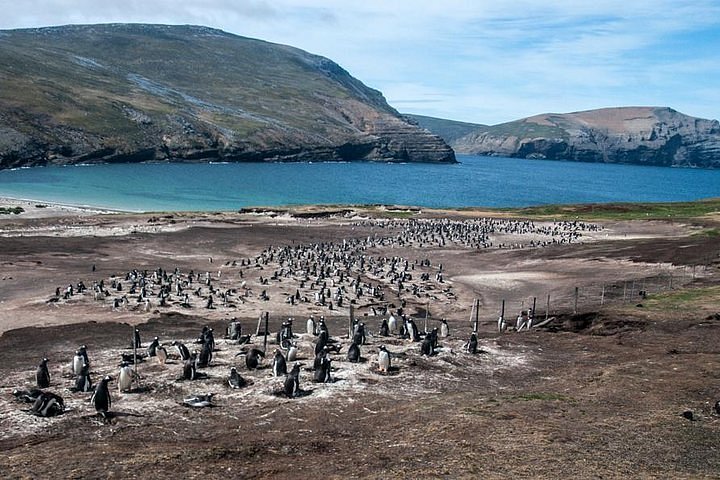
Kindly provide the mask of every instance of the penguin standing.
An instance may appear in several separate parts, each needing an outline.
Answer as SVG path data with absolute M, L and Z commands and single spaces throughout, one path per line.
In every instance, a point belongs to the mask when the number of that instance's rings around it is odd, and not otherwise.
M 211 361 L 213 355 L 210 342 L 205 342 L 203 345 L 198 358 L 197 367 L 202 368 L 208 367 Z
M 314 383 L 327 383 L 331 382 L 330 370 L 331 368 L 331 360 L 327 355 L 322 358 L 319 368 L 314 371 Z
M 93 394 L 90 400 L 99 414 L 105 417 L 111 407 L 111 398 L 107 383 L 113 379 L 109 376 L 105 376 L 97 385 Z
M 240 339 L 242 332 L 242 328 L 240 322 L 233 318 L 228 327 L 228 338 L 233 341 L 236 341 Z
M 294 398 L 298 396 L 300 391 L 299 386 L 300 363 L 295 363 L 292 370 L 287 374 L 284 383 L 284 391 L 285 395 L 289 398 Z
M 306 333 L 311 335 L 315 335 L 316 333 L 315 327 L 316 328 L 314 319 L 311 315 L 307 320 L 306 325 Z
M 466 348 L 467 348 L 468 353 L 472 354 L 476 354 L 477 352 L 478 341 L 476 332 L 472 332 Z
M 356 345 L 361 345 L 365 344 L 366 340 L 365 330 L 364 325 L 362 322 L 358 324 L 353 336 L 353 343 L 358 344 Z
M 197 377 L 195 355 L 193 354 L 186 359 L 183 364 L 183 379 L 188 380 L 195 380 Z
M 159 345 L 159 339 L 156 335 L 153 340 L 148 346 L 147 349 L 147 353 L 148 357 L 152 357 L 156 356 L 156 350 Z
M 449 326 L 446 320 L 444 318 L 440 321 L 442 322 L 440 328 L 440 335 L 443 339 L 449 336 Z
M 88 392 L 92 391 L 92 385 L 89 373 L 89 364 L 84 364 L 82 368 L 80 373 L 77 375 L 75 383 L 75 391 L 82 392 Z
M 131 343 L 131 348 L 138 348 L 136 349 L 142 348 L 141 341 L 141 339 L 139 329 L 135 328 L 134 330 L 133 339 Z
M 397 319 L 392 315 L 391 314 L 388 320 L 388 325 L 389 333 L 394 334 L 397 332 Z
M 118 391 L 121 393 L 130 391 L 133 378 L 133 372 L 128 362 L 123 362 L 121 365 L 118 377 Z
M 166 363 L 167 359 L 167 350 L 161 345 L 157 347 L 156 352 L 156 356 L 160 365 L 162 365 Z
M 379 331 L 379 335 L 382 336 L 389 336 L 389 328 L 388 323 L 386 319 L 383 319 Z
M 190 358 L 190 354 L 189 350 L 182 342 L 174 341 L 173 340 L 172 345 L 175 346 L 182 361 L 186 361 Z
M 296 342 L 293 342 L 288 350 L 287 357 L 286 361 L 293 362 L 296 360 L 298 351 L 297 344 Z
M 50 386 L 50 374 L 47 366 L 48 358 L 43 358 L 38 367 L 36 373 L 36 383 L 39 388 L 46 388 Z
M 379 346 L 378 359 L 379 370 L 386 373 L 390 371 L 391 365 L 390 355 L 385 346 Z
M 347 354 L 347 360 L 352 363 L 358 363 L 360 360 L 361 354 L 359 346 L 355 343 L 354 342 L 349 346 Z
M 283 376 L 287 374 L 287 367 L 286 360 L 281 351 L 278 348 L 275 353 L 272 365 L 272 370 L 275 377 Z
M 432 339 L 430 335 L 427 335 L 424 339 L 421 345 L 421 355 L 428 356 L 432 356 L 434 353 L 434 351 Z
M 228 383 L 230 387 L 235 389 L 245 387 L 246 383 L 245 379 L 241 376 L 235 367 L 231 367 L 230 371 L 230 375 L 228 379 Z
M 72 367 L 73 375 L 78 376 L 81 372 L 85 364 L 85 360 L 80 350 L 77 350 L 73 358 Z

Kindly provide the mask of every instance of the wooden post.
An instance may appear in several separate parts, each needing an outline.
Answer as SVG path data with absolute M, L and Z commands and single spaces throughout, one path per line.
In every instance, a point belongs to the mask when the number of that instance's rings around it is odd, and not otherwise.
M 138 389 L 139 387 L 139 377 L 137 369 L 138 362 L 137 355 L 137 345 L 135 341 L 135 326 L 132 327 L 133 331 L 131 337 L 133 345 L 133 363 L 134 377 L 133 379 L 136 383 Z
M 575 288 L 574 297 L 574 309 L 573 314 L 577 314 L 577 309 L 579 293 L 579 287 L 576 286 Z
M 263 318 L 264 314 L 262 312 L 259 316 L 258 322 L 256 330 L 256 336 L 260 335 L 260 331 L 261 325 Z
M 269 331 L 269 312 L 265 312 L 264 316 L 265 318 L 265 322 L 264 320 L 265 325 L 264 346 L 263 351 L 267 353 L 267 346 Z
M 545 320 L 547 321 L 549 317 L 550 303 L 550 295 L 548 292 L 547 298 L 546 311 L 545 316 Z
M 504 319 L 505 311 L 505 299 L 502 300 L 501 309 L 501 317 L 503 317 Z
M 669 274 L 669 287 L 672 291 L 673 287 L 673 276 L 671 271 Z
M 354 305 L 350 303 L 349 310 L 349 317 L 348 334 L 348 338 L 351 339 L 353 338 L 354 315 Z
M 533 301 L 532 312 L 530 318 L 532 320 L 534 320 L 536 307 L 536 302 L 537 298 L 535 297 L 533 297 Z
M 479 318 L 479 299 L 476 298 L 474 301 L 474 315 L 473 332 L 477 332 L 478 328 Z
M 604 305 L 605 287 L 605 285 L 602 286 L 601 299 L 601 306 Z

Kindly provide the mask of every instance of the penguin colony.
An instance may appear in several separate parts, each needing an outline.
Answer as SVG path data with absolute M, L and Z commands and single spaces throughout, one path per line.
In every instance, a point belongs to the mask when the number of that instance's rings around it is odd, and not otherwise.
M 551 245 L 576 242 L 582 239 L 583 232 L 600 230 L 597 225 L 581 222 L 559 222 L 538 224 L 528 221 L 483 218 L 472 220 L 423 219 L 403 220 L 387 220 L 377 219 L 355 222 L 350 225 L 375 233 L 365 237 L 318 243 L 267 247 L 255 256 L 225 261 L 215 272 L 135 268 L 108 278 L 95 278 L 56 288 L 55 293 L 48 301 L 61 305 L 68 300 L 91 299 L 114 310 L 127 310 L 145 313 L 160 309 L 240 311 L 247 307 L 246 313 L 254 312 L 270 299 L 281 300 L 297 315 L 309 314 L 319 309 L 346 314 L 350 303 L 354 304 L 356 313 L 387 315 L 387 308 L 403 307 L 403 302 L 451 301 L 455 298 L 452 283 L 446 281 L 442 265 L 423 257 L 412 259 L 399 255 L 390 256 L 371 253 L 378 250 L 394 250 L 446 248 L 483 249 L 539 248 Z M 498 235 L 518 237 L 515 242 L 494 241 Z

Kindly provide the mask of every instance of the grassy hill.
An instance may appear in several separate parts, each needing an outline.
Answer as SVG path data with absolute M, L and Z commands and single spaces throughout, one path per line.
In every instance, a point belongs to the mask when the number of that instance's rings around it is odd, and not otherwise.
M 220 159 L 228 161 L 275 160 L 362 160 L 454 162 L 454 155 L 442 140 L 411 124 L 387 104 L 381 93 L 364 85 L 332 61 L 294 48 L 242 37 L 205 27 L 122 24 L 111 24 L 0 31 L 0 167 L 95 161 L 191 160 Z

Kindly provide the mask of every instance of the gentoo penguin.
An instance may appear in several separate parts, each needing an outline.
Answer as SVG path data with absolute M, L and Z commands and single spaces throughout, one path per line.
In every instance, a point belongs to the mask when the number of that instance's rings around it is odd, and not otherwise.
M 175 346 L 180 356 L 181 360 L 185 361 L 189 359 L 190 358 L 190 354 L 189 350 L 182 342 L 174 341 L 173 340 L 172 345 Z
M 230 387 L 235 389 L 245 387 L 246 383 L 245 379 L 241 376 L 235 367 L 231 367 L 230 371 L 230 375 L 228 379 L 228 383 Z
M 316 333 L 316 329 L 315 322 L 313 316 L 310 316 L 307 321 L 306 324 L 306 333 L 311 335 L 315 335 Z
M 195 354 L 192 354 L 184 361 L 183 366 L 183 379 L 188 380 L 194 380 L 197 378 L 196 363 Z
M 194 395 L 184 398 L 183 403 L 186 406 L 196 408 L 200 408 L 213 406 L 212 403 L 213 393 L 209 393 L 204 395 Z
M 298 351 L 297 344 L 296 342 L 293 342 L 288 350 L 287 357 L 287 361 L 292 362 L 296 361 Z
M 366 339 L 365 332 L 364 323 L 360 322 L 357 326 L 357 327 L 353 336 L 353 343 L 358 344 L 356 345 L 361 345 L 365 344 Z
M 449 327 L 447 322 L 444 318 L 440 321 L 442 322 L 440 328 L 440 335 L 443 339 L 449 336 Z
M 499 316 L 498 319 L 498 331 L 500 332 L 504 332 L 507 328 L 507 324 L 505 321 L 503 316 Z
M 90 364 L 87 352 L 87 348 L 85 345 L 81 345 L 78 350 L 82 356 L 85 363 L 89 365 L 91 365 Z
M 253 348 L 248 351 L 245 355 L 246 367 L 250 370 L 255 369 L 258 367 L 261 358 L 264 358 L 265 354 L 264 352 L 258 349 Z M 242 354 L 242 352 L 239 354 L 238 355 Z
M 93 394 L 90 400 L 97 412 L 104 417 L 111 407 L 111 398 L 107 383 L 113 379 L 109 376 L 105 376 L 97 385 Z
M 320 368 L 322 364 L 322 360 L 328 356 L 328 351 L 327 347 L 325 347 L 317 353 L 314 360 L 313 366 L 313 370 L 317 370 Z
M 716 414 L 720 415 L 720 400 L 717 400 L 714 406 L 714 410 Z
M 139 329 L 135 328 L 134 331 L 133 339 L 131 343 L 131 348 L 142 348 L 141 343 L 141 341 Z
M 16 397 L 17 400 L 27 403 L 34 403 L 39 396 L 43 394 L 43 390 L 35 389 L 34 388 L 29 390 L 21 390 L 17 389 L 13 390 L 12 394 Z
M 386 319 L 383 319 L 382 323 L 379 330 L 379 335 L 382 336 L 389 336 L 389 328 L 388 323 Z
M 167 359 L 167 350 L 161 345 L 156 348 L 156 356 L 160 365 L 165 364 Z
M 210 342 L 205 342 L 203 345 L 198 358 L 197 367 L 202 368 L 208 367 L 211 361 L 213 355 Z
M 286 360 L 282 353 L 279 349 L 276 349 L 275 354 L 273 360 L 272 367 L 273 375 L 276 377 L 283 376 L 287 374 L 287 369 Z
M 159 339 L 156 335 L 153 340 L 148 346 L 147 349 L 147 353 L 148 357 L 152 357 L 156 356 L 156 350 L 159 345 Z
M 379 346 L 378 358 L 379 370 L 383 372 L 389 372 L 391 365 L 390 355 L 385 346 Z
M 72 367 L 73 375 L 77 376 L 81 374 L 82 369 L 85 364 L 85 360 L 80 350 L 77 350 L 73 358 Z
M 299 386 L 300 363 L 295 363 L 292 370 L 287 374 L 284 383 L 284 391 L 285 395 L 289 398 L 293 398 L 298 396 L 300 391 Z
M 408 318 L 408 319 L 405 323 L 405 327 L 408 335 L 411 342 L 414 342 L 419 340 L 419 334 L 417 330 L 417 326 L 415 324 L 413 319 L 412 318 Z
M 49 417 L 61 414 L 64 412 L 64 400 L 59 396 L 50 392 L 40 392 L 37 398 L 36 398 L 30 411 L 35 415 L 45 417 Z
M 327 383 L 331 382 L 330 370 L 331 368 L 331 359 L 327 356 L 322 358 L 319 368 L 314 371 L 314 379 L 313 379 L 315 383 Z
M 327 335 L 326 335 L 321 332 L 315 345 L 314 351 L 316 355 L 325 349 L 327 345 L 328 341 Z
M 347 359 L 349 362 L 356 363 L 360 361 L 361 354 L 359 346 L 355 343 L 354 342 L 349 346 L 347 354 Z
M 39 388 L 46 388 L 50 386 L 50 376 L 49 371 L 47 366 L 48 358 L 43 358 L 38 367 L 36 373 L 36 383 Z
M 131 368 L 127 362 L 123 362 L 121 365 L 118 377 L 118 391 L 122 393 L 130 391 L 133 378 L 133 372 Z
M 205 332 L 204 336 L 203 337 L 203 343 L 209 345 L 209 348 L 211 352 L 215 350 L 215 342 L 214 338 L 213 329 L 212 328 L 208 328 Z
M 228 338 L 233 341 L 239 340 L 242 333 L 242 328 L 240 322 L 233 318 L 229 324 L 228 329 Z
M 388 324 L 389 332 L 393 334 L 397 333 L 397 319 L 392 315 L 391 314 L 388 320 Z
M 88 392 L 92 391 L 92 385 L 89 373 L 89 364 L 84 364 L 82 368 L 80 373 L 77 375 L 75 383 L 75 391 L 82 392 Z
M 434 352 L 433 344 L 431 336 L 428 334 L 424 339 L 422 342 L 421 347 L 421 355 L 427 356 L 431 356 L 435 353 Z
M 468 353 L 475 354 L 477 353 L 477 347 L 478 343 L 477 334 L 474 332 L 472 332 L 469 340 L 467 345 L 467 349 Z
M 434 329 L 425 336 L 430 338 L 430 339 L 433 350 L 437 349 L 438 341 L 438 329 L 436 328 L 432 328 Z

